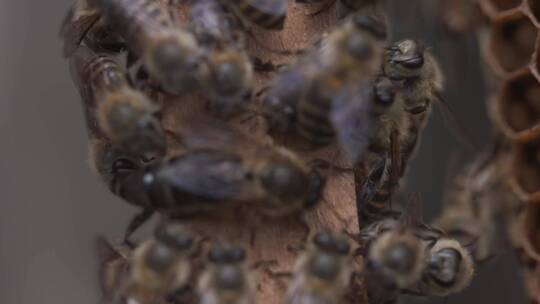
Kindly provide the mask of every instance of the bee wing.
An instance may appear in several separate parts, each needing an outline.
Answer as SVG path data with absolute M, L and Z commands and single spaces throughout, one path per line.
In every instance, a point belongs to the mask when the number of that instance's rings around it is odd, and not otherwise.
M 166 180 L 175 188 L 192 196 L 196 196 L 210 200 L 220 201 L 239 197 L 243 192 L 245 183 L 245 175 L 241 165 L 241 160 L 238 156 L 214 150 L 198 150 L 180 157 L 172 161 L 170 165 L 161 169 L 159 173 L 159 178 Z
M 216 150 L 225 151 L 246 156 L 252 156 L 256 153 L 261 150 L 262 144 L 253 138 L 219 120 L 204 116 L 199 116 L 187 121 L 182 127 L 179 133 L 182 143 L 188 148 L 196 149 L 205 148 Z
M 81 97 L 81 100 L 85 114 L 86 126 L 90 136 L 97 137 L 104 136 L 103 130 L 99 127 L 96 112 L 97 104 L 90 82 L 84 79 L 85 67 L 95 54 L 89 49 L 81 45 L 74 53 L 69 60 L 70 71 L 71 77 Z
M 337 140 L 343 150 L 351 162 L 356 163 L 365 151 L 369 143 L 369 138 L 368 134 L 370 121 L 369 116 L 372 86 L 370 81 L 365 81 L 358 85 L 357 83 L 350 85 L 343 89 L 333 98 L 330 113 L 330 120 L 335 131 Z
M 73 5 L 69 10 L 64 19 L 61 25 L 60 32 L 60 37 L 64 40 L 63 53 L 64 57 L 70 57 L 75 52 L 87 33 L 100 18 L 100 15 L 94 11 L 77 14 L 77 5 Z
M 435 90 L 434 94 L 439 102 L 440 106 L 439 108 L 443 116 L 444 121 L 446 125 L 456 138 L 463 144 L 472 151 L 476 152 L 480 151 L 478 142 L 471 136 L 472 133 L 465 127 L 461 120 L 451 106 L 443 97 L 441 93 Z

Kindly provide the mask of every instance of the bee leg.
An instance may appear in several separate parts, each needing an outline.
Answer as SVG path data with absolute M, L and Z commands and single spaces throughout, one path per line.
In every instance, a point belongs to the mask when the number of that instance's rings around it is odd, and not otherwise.
M 356 204 L 358 217 L 359 221 L 359 225 L 363 225 L 364 222 L 368 222 L 376 220 L 379 216 L 378 214 L 370 210 L 370 203 L 377 192 L 380 185 L 380 182 L 384 174 L 386 166 L 386 157 L 381 162 L 375 169 L 370 172 L 368 176 L 365 180 L 363 184 L 356 189 Z
M 135 216 L 129 223 L 124 235 L 124 241 L 123 239 L 124 244 L 125 244 L 131 248 L 135 247 L 134 243 L 131 242 L 130 238 L 134 232 L 140 228 L 143 224 L 151 218 L 155 211 L 152 209 L 143 209 L 140 213 Z

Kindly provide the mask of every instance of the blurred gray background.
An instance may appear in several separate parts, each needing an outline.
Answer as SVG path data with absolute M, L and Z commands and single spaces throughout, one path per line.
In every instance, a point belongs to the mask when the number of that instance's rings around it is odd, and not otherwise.
M 62 59 L 57 30 L 71 0 L 28 1 L 0 0 L 0 90 L 2 97 L 0 104 L 0 137 L 2 141 L 0 156 L 0 283 L 0 303 L 61 303 L 96 304 L 99 300 L 92 238 L 99 233 L 118 238 L 135 210 L 111 195 L 87 167 L 86 137 L 79 97 L 70 80 L 66 62 Z M 445 70 L 460 75 L 458 80 L 450 79 L 446 97 L 474 137 L 485 142 L 490 134 L 485 112 L 479 61 L 473 41 L 455 41 L 453 47 L 439 40 L 439 29 L 432 26 L 433 21 L 425 20 L 410 1 L 395 1 L 394 13 L 400 12 L 400 23 L 395 38 L 407 36 L 422 38 L 434 46 L 434 50 L 442 59 Z M 423 194 L 426 214 L 433 216 L 438 210 L 448 160 L 451 153 L 457 150 L 458 144 L 446 127 L 440 114 L 436 111 L 424 136 L 423 145 L 414 163 L 408 183 L 410 191 L 419 191 Z M 428 299 L 427 303 L 484 303 L 501 304 L 526 302 L 513 254 L 509 249 L 501 248 L 501 256 L 480 269 L 472 287 L 462 294 L 439 300 Z

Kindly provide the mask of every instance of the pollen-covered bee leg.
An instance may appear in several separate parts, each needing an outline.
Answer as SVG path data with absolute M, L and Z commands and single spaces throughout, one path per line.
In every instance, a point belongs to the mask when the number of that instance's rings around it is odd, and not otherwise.
M 123 242 L 128 246 L 133 249 L 135 245 L 130 239 L 133 233 L 141 227 L 145 222 L 149 220 L 154 213 L 155 211 L 152 209 L 144 209 L 141 213 L 137 214 L 129 223 L 124 235 L 124 238 Z

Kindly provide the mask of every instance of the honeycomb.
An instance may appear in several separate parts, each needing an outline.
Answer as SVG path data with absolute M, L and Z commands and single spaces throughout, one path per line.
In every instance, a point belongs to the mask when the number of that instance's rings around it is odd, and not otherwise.
M 487 23 L 480 31 L 480 41 L 487 69 L 488 86 L 492 95 L 488 100 L 489 113 L 495 126 L 507 139 L 513 145 L 510 154 L 508 175 L 511 187 L 521 202 L 520 211 L 511 230 L 511 235 L 523 265 L 527 289 L 534 303 L 540 303 L 540 234 L 540 0 L 476 0 L 481 12 L 487 19 Z

